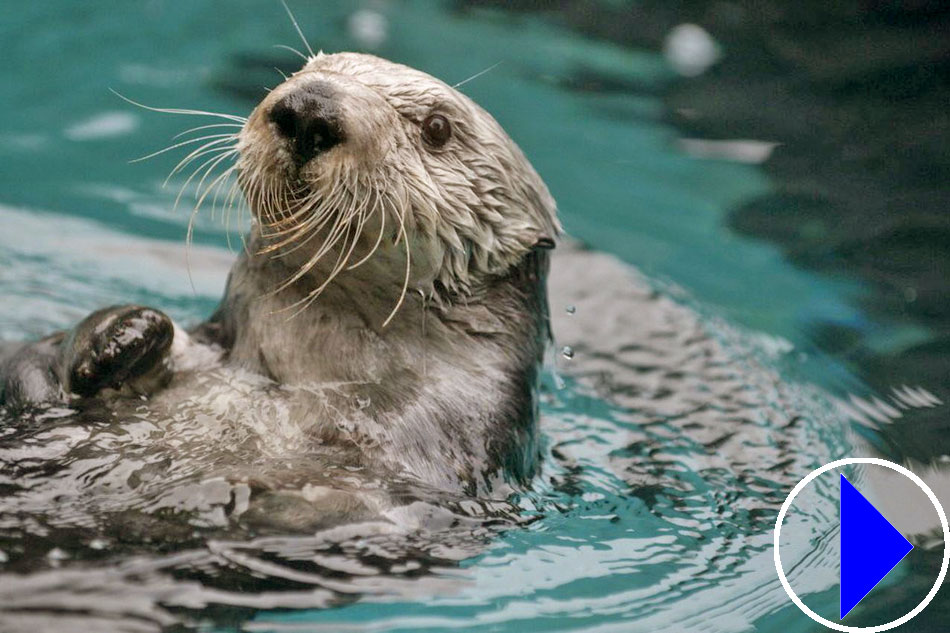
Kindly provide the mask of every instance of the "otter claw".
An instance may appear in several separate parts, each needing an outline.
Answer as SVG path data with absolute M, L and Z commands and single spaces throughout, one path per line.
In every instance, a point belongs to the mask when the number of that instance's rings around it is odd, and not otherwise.
M 62 383 L 66 392 L 85 397 L 93 396 L 107 388 L 117 389 L 127 385 L 140 394 L 151 390 L 145 385 L 154 381 L 163 382 L 169 375 L 164 362 L 174 337 L 174 327 L 170 318 L 158 310 L 132 305 L 107 308 L 93 313 L 76 326 L 64 343 L 61 351 Z

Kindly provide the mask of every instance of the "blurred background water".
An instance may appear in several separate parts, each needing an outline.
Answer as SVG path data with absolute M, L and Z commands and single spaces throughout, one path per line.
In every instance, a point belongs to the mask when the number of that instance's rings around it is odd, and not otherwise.
M 336 566 L 313 554 L 327 546 L 298 540 L 254 544 L 256 554 L 273 565 L 245 565 L 208 544 L 182 546 L 177 559 L 99 551 L 85 535 L 56 548 L 49 521 L 32 527 L 22 509 L 0 513 L 0 596 L 7 629 L 55 627 L 56 614 L 81 613 L 102 630 L 169 628 L 276 630 L 608 630 L 817 631 L 784 596 L 771 564 L 771 525 L 785 495 L 802 475 L 828 460 L 870 450 L 934 473 L 950 452 L 946 406 L 950 368 L 950 192 L 946 183 L 950 158 L 950 10 L 937 0 L 821 2 L 562 0 L 410 2 L 364 1 L 290 3 L 315 50 L 365 50 L 420 68 L 454 85 L 490 68 L 460 88 L 493 113 L 525 151 L 551 188 L 568 232 L 597 251 L 615 255 L 644 275 L 561 273 L 577 297 L 576 318 L 555 304 L 560 341 L 574 348 L 574 359 L 560 361 L 567 385 L 548 385 L 542 414 L 548 456 L 539 490 L 519 501 L 525 513 L 543 518 L 490 539 L 482 552 L 423 552 L 383 565 L 381 554 L 359 555 L 372 573 L 347 568 L 347 546 L 335 543 Z M 207 214 L 198 216 L 188 275 L 183 246 L 190 206 L 172 211 L 180 180 L 161 186 L 176 157 L 127 163 L 171 143 L 175 134 L 202 122 L 134 109 L 109 90 L 153 106 L 198 108 L 243 115 L 300 60 L 275 44 L 301 46 L 279 2 L 51 1 L 10 7 L 0 19 L 5 62 L 0 69 L 0 339 L 26 338 L 63 327 L 106 303 L 144 302 L 191 323 L 207 316 L 217 302 L 231 257 L 224 228 Z M 863 605 L 847 624 L 876 624 L 908 612 L 932 584 L 942 549 L 921 547 L 909 559 L 886 604 Z M 606 284 L 616 287 L 614 311 L 638 308 L 601 330 L 591 315 L 612 312 L 575 288 Z M 940 594 L 913 630 L 944 630 L 950 603 Z M 832 614 L 838 597 L 830 584 L 816 584 L 805 601 Z M 796 553 L 806 571 L 821 566 L 812 555 L 828 544 Z

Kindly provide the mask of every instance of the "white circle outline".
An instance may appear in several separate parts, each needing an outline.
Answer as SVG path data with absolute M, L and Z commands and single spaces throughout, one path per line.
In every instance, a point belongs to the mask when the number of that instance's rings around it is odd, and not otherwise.
M 783 504 L 777 517 L 774 533 L 773 558 L 779 579 L 788 596 L 809 618 L 829 628 L 848 633 L 878 633 L 898 627 L 919 614 L 934 598 L 942 585 L 950 564 L 950 526 L 946 515 L 935 494 L 921 478 L 901 465 L 880 458 L 845 458 L 827 464 L 811 472 L 795 486 Z M 910 479 L 925 492 L 936 510 L 942 526 L 944 542 L 944 552 L 941 566 L 937 579 L 927 596 L 912 610 L 900 618 L 884 624 L 866 627 L 844 625 L 825 619 L 807 607 L 791 588 L 781 563 L 779 548 L 782 523 L 794 499 L 808 484 L 827 471 L 853 464 L 870 464 L 885 467 L 902 474 Z

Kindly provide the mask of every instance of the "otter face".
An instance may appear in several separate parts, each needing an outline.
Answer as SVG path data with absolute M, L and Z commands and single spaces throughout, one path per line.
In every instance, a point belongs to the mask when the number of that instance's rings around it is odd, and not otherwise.
M 439 284 L 454 294 L 470 293 L 488 276 L 504 273 L 538 243 L 549 243 L 559 230 L 553 198 L 523 154 L 488 113 L 448 85 L 420 71 L 368 55 L 343 53 L 311 57 L 304 67 L 272 91 L 255 109 L 240 135 L 238 166 L 241 184 L 256 218 L 265 252 L 278 254 L 296 270 L 294 280 L 310 274 L 319 289 L 343 272 L 365 265 L 373 267 L 373 275 L 391 276 L 400 286 L 431 294 Z

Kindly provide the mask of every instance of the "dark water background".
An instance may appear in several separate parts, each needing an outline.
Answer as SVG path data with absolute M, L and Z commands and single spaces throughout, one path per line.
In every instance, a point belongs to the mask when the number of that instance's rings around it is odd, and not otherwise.
M 609 265 L 579 259 L 554 290 L 562 343 L 574 347 L 574 360 L 560 360 L 565 387 L 549 386 L 543 414 L 547 461 L 537 492 L 519 501 L 526 515 L 545 517 L 521 529 L 446 536 L 437 530 L 394 543 L 364 534 L 254 539 L 200 530 L 168 548 L 125 544 L 106 528 L 108 515 L 57 515 L 56 507 L 80 507 L 84 497 L 47 497 L 53 441 L 43 436 L 2 436 L 0 539 L 0 624 L 12 630 L 56 630 L 68 625 L 100 630 L 204 629 L 295 630 L 607 630 L 818 631 L 783 595 L 771 566 L 771 526 L 780 503 L 798 479 L 820 463 L 870 450 L 939 475 L 950 451 L 946 406 L 950 393 L 950 186 L 950 10 L 941 2 L 739 2 L 519 1 L 291 3 L 315 49 L 370 50 L 456 83 L 492 67 L 463 89 L 493 113 L 525 150 L 552 189 L 569 232 L 597 250 L 614 254 L 647 276 L 622 277 Z M 181 249 L 189 208 L 171 212 L 177 186 L 160 187 L 172 158 L 127 165 L 195 123 L 135 110 L 111 95 L 109 87 L 151 105 L 194 107 L 245 114 L 297 59 L 273 44 L 300 45 L 278 2 L 67 2 L 20 4 L 0 18 L 7 59 L 0 75 L 0 339 L 24 338 L 66 326 L 101 304 L 136 301 L 159 306 L 186 323 L 205 317 L 215 304 L 230 258 L 220 224 L 199 216 L 189 281 Z M 916 549 L 884 600 L 861 606 L 849 624 L 877 624 L 907 612 L 931 585 L 943 551 L 938 547 Z M 662 53 L 674 27 L 698 23 L 715 40 L 720 59 L 697 76 L 679 76 Z M 917 631 L 945 631 L 950 605 L 944 593 L 910 626 Z M 831 617 L 838 597 L 831 583 L 804 588 L 808 604 Z M 829 536 L 787 555 L 818 576 Z M 814 506 L 831 516 L 833 492 L 825 490 Z
M 950 163 L 950 5 L 936 0 L 897 2 L 868 0 L 860 2 L 617 2 L 464 2 L 464 6 L 504 6 L 510 10 L 543 14 L 584 35 L 632 47 L 659 50 L 672 27 L 692 22 L 706 28 L 727 50 L 721 61 L 701 76 L 654 87 L 631 85 L 584 69 L 574 79 L 578 90 L 659 94 L 667 108 L 666 116 L 685 137 L 717 140 L 758 139 L 779 144 L 761 168 L 773 184 L 769 191 L 728 208 L 727 226 L 738 233 L 777 244 L 789 262 L 828 278 L 861 281 L 861 321 L 811 318 L 806 337 L 880 391 L 898 384 L 925 384 L 945 402 L 950 369 L 950 189 L 947 184 Z M 897 428 L 887 439 L 895 455 L 926 460 L 948 451 L 945 412 L 935 411 L 927 423 L 915 418 L 913 432 Z

